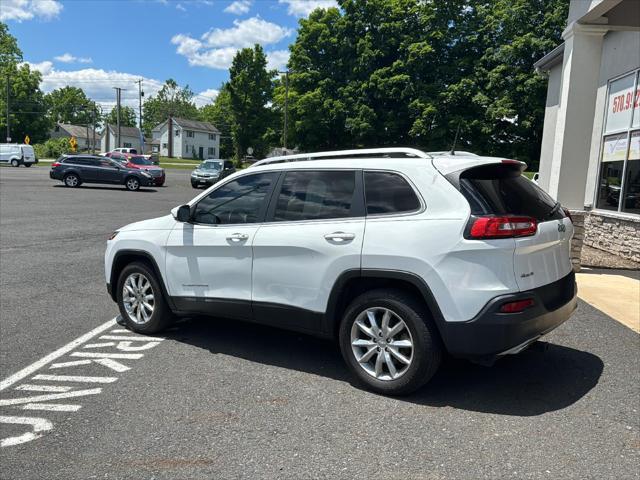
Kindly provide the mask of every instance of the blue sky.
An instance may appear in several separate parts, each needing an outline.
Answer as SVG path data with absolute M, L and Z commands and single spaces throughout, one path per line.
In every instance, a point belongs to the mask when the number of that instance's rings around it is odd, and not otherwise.
M 282 68 L 288 59 L 288 46 L 295 38 L 299 18 L 306 16 L 314 8 L 336 5 L 333 0 L 0 0 L 0 20 L 7 23 L 10 31 L 17 39 L 26 61 L 43 73 L 42 90 L 47 91 L 66 85 L 80 86 L 107 111 L 114 105 L 114 86 L 126 88 L 123 97 L 126 104 L 137 106 L 137 85 L 133 82 L 141 78 L 146 95 L 154 94 L 166 79 L 173 78 L 181 85 L 189 85 L 196 94 L 196 104 L 207 104 L 214 98 L 221 83 L 228 78 L 228 67 L 235 52 L 240 48 L 260 42 L 266 50 L 271 68 Z

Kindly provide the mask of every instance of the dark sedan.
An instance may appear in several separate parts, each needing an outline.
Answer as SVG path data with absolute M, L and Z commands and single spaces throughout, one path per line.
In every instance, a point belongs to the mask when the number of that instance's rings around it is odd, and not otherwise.
M 123 185 L 130 191 L 136 191 L 142 186 L 154 186 L 154 178 L 151 174 L 143 170 L 130 168 L 106 157 L 97 156 L 70 155 L 61 157 L 51 165 L 50 178 L 63 181 L 67 187 L 76 187 L 84 183 L 110 184 Z

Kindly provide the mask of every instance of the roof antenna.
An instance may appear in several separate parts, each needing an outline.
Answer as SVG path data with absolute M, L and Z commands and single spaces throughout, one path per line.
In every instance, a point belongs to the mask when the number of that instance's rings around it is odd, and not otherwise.
M 455 155 L 455 150 L 457 142 L 460 129 L 461 120 L 459 120 L 457 127 L 456 133 L 454 139 L 451 149 L 450 153 L 451 155 Z

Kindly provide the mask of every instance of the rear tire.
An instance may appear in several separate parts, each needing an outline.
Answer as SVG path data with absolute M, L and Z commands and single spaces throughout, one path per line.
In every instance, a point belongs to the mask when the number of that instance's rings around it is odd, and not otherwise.
M 24 166 L 28 168 L 32 166 L 32 163 L 25 163 Z
M 377 289 L 365 293 L 353 300 L 345 312 L 339 331 L 339 342 L 342 355 L 350 370 L 360 383 L 369 390 L 386 395 L 405 395 L 413 392 L 428 382 L 438 369 L 442 358 L 442 347 L 439 335 L 429 312 L 425 305 L 413 296 L 401 290 L 389 289 Z
M 18 160 L 14 159 L 11 162 L 12 167 L 19 167 L 19 163 Z
M 71 173 L 64 176 L 63 181 L 66 187 L 74 188 L 79 186 L 81 183 L 80 179 L 77 174 Z
M 131 191 L 135 191 L 139 190 L 140 186 L 140 181 L 135 177 L 128 177 L 125 181 L 125 186 L 127 190 Z
M 133 262 L 123 269 L 118 278 L 116 296 L 119 309 L 122 316 L 126 323 L 127 327 L 133 331 L 144 334 L 152 334 L 160 331 L 167 327 L 173 319 L 173 315 L 165 300 L 161 286 L 154 272 L 145 262 Z

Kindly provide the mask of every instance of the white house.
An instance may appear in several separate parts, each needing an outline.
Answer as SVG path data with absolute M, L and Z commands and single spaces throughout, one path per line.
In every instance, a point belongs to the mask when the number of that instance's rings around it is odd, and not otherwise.
M 593 266 L 593 259 L 607 257 L 602 261 L 598 260 L 602 266 L 635 268 L 640 266 L 640 0 L 571 0 L 567 25 L 562 35 L 564 42 L 535 64 L 537 70 L 549 74 L 539 173 L 539 185 L 563 204 L 576 212 L 578 223 L 584 222 L 584 232 L 579 229 L 575 238 L 584 242 L 576 251 Z
M 155 127 L 152 131 L 154 141 L 158 140 L 160 144 L 160 155 L 178 158 L 194 158 L 199 159 L 216 158 L 220 158 L 220 132 L 213 124 L 206 122 L 191 120 L 175 117 L 171 117 Z
M 78 145 L 78 150 L 83 151 L 91 150 L 95 148 L 99 148 L 98 144 L 100 140 L 100 134 L 94 130 L 89 126 L 66 124 L 57 122 L 53 128 L 49 133 L 50 138 L 68 138 L 75 137 Z
M 118 145 L 118 130 L 117 125 L 109 124 L 105 126 L 100 139 L 100 148 L 102 152 L 108 152 L 116 148 L 122 147 L 125 148 L 135 148 L 140 153 L 142 153 L 141 144 L 141 136 L 139 128 L 135 127 L 130 127 L 120 126 L 120 142 Z

